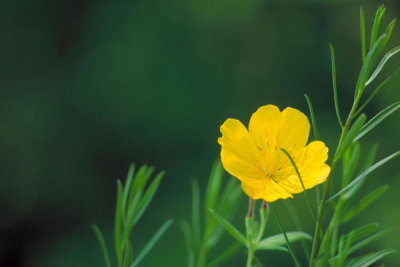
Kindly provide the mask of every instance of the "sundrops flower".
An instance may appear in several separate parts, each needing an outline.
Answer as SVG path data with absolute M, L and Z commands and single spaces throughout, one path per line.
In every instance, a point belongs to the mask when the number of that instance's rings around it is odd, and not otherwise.
M 281 149 L 285 149 L 293 159 L 300 173 L 305 190 L 311 188 L 325 181 L 330 173 L 330 167 L 325 163 L 328 157 L 328 149 L 322 141 L 314 141 L 306 145 L 310 129 L 310 125 L 306 116 L 298 110 L 288 107 L 281 112 L 277 106 L 267 105 L 259 108 L 251 117 L 248 130 L 239 120 L 228 118 L 220 128 L 222 135 L 217 141 L 221 146 L 221 161 L 226 171 L 240 180 L 244 192 L 253 199 L 263 199 L 269 203 L 278 199 L 285 199 L 303 191 L 303 186 L 292 164 L 287 156 Z

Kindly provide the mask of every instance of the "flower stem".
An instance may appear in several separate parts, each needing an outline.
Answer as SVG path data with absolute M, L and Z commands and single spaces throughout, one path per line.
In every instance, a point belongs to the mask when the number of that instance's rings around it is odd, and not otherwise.
M 325 211 L 331 177 L 334 170 L 337 162 L 340 158 L 337 158 L 338 151 L 340 150 L 342 143 L 347 133 L 361 97 L 361 93 L 358 93 L 356 96 L 351 109 L 347 118 L 345 125 L 343 126 L 339 141 L 335 152 L 331 166 L 331 171 L 325 183 L 323 192 L 320 205 L 318 211 L 316 226 L 314 234 L 311 255 L 309 265 L 311 267 L 313 266 L 313 263 L 317 255 L 316 255 L 318 243 L 318 239 L 321 229 L 323 216 Z M 358 91 L 362 93 L 362 90 Z
M 255 242 L 258 243 L 261 239 L 263 236 L 268 219 L 269 215 L 269 211 L 267 202 L 264 200 L 260 209 L 260 217 L 261 221 L 259 231 Z
M 289 251 L 293 259 L 295 264 L 297 267 L 301 267 L 301 265 L 298 260 L 293 250 L 290 242 L 287 236 L 286 232 L 283 227 L 275 210 L 272 206 L 271 204 L 270 207 L 270 208 L 272 212 L 273 213 L 279 227 L 284 236 L 285 240 L 286 240 Z
M 247 260 L 246 267 L 251 267 L 252 265 L 253 260 L 254 252 L 252 249 L 248 249 L 248 255 Z
M 249 201 L 249 205 L 247 217 L 253 217 L 253 209 L 254 205 L 254 201 L 250 196 Z

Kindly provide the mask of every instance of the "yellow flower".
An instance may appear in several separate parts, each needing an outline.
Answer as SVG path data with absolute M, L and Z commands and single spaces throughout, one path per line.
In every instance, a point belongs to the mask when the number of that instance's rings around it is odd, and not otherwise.
M 325 163 L 328 157 L 328 149 L 322 141 L 313 141 L 306 146 L 310 129 L 310 125 L 306 116 L 298 110 L 289 107 L 281 112 L 277 106 L 267 105 L 259 108 L 251 117 L 248 130 L 239 120 L 228 118 L 220 128 L 222 135 L 217 141 L 221 146 L 221 161 L 226 171 L 240 180 L 244 192 L 253 199 L 263 199 L 268 202 L 293 197 L 292 194 L 302 192 L 303 188 L 300 180 L 296 173 L 294 168 L 289 159 L 281 149 L 287 150 L 293 159 L 300 173 L 305 188 L 309 189 L 325 181 L 330 172 L 330 167 Z

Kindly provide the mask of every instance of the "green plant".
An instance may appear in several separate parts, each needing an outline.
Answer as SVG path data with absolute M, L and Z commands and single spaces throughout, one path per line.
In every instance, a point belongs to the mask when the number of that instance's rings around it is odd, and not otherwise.
M 122 185 L 121 181 L 117 179 L 117 198 L 115 218 L 114 239 L 116 256 L 119 267 L 136 267 L 148 253 L 166 231 L 172 225 L 172 220 L 166 221 L 158 230 L 139 253 L 135 256 L 132 249 L 132 244 L 130 240 L 130 236 L 133 228 L 136 225 L 153 198 L 158 188 L 164 174 L 164 171 L 157 174 L 153 181 L 146 187 L 154 170 L 153 167 L 142 166 L 135 174 L 134 169 L 134 164 L 131 164 L 126 179 L 125 185 Z M 96 235 L 101 246 L 107 267 L 111 266 L 108 250 L 102 233 L 96 225 L 91 226 Z

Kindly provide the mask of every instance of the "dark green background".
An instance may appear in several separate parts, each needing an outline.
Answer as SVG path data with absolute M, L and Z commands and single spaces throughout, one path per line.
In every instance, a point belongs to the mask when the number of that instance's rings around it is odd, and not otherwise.
M 4 1 L 0 2 L 0 223 L 0 266 L 104 266 L 100 249 L 90 227 L 92 222 L 104 229 L 110 250 L 117 178 L 124 178 L 130 162 L 140 165 L 147 163 L 167 172 L 157 195 L 133 233 L 133 243 L 136 253 L 166 219 L 173 218 L 176 222 L 145 260 L 141 266 L 186 266 L 186 250 L 178 224 L 181 220 L 190 218 L 190 177 L 197 177 L 203 191 L 211 165 L 220 152 L 217 140 L 220 125 L 228 117 L 238 118 L 246 124 L 252 113 L 261 105 L 274 104 L 282 108 L 291 106 L 308 113 L 303 93 L 307 93 L 313 101 L 321 136 L 332 149 L 337 141 L 339 132 L 333 106 L 328 43 L 335 45 L 340 106 L 343 114 L 349 109 L 361 61 L 359 25 L 359 5 L 365 5 L 368 30 L 376 9 L 381 2 L 273 0 L 138 0 L 102 1 L 90 0 Z M 399 196 L 400 184 L 399 159 L 372 174 L 363 190 L 367 191 L 387 183 L 391 187 L 385 195 L 348 226 L 353 227 L 370 222 L 379 222 L 382 228 L 400 226 Z M 396 113 L 364 139 L 363 153 L 375 142 L 380 142 L 378 159 L 400 149 L 400 114 Z M 365 112 L 370 117 L 388 105 L 400 99 L 400 74 L 388 84 Z M 290 256 L 281 252 L 258 253 L 265 266 L 291 266 Z M 392 234 L 370 246 L 366 251 L 390 247 L 400 249 L 400 235 L 398 229 Z M 302 195 L 293 200 L 310 232 L 314 231 Z M 385 23 L 400 16 L 399 1 L 385 3 L 388 8 Z M 282 202 L 278 201 L 279 212 L 288 231 L 295 229 Z M 235 224 L 242 230 L 246 201 L 243 195 L 242 206 L 238 207 Z M 385 68 L 383 78 L 399 65 L 400 59 L 396 56 Z M 389 46 L 400 44 L 400 27 L 396 26 Z M 244 266 L 245 254 L 240 253 L 228 266 Z M 400 257 L 396 255 L 386 258 L 389 266 L 400 266 Z M 268 234 L 279 232 L 272 219 Z M 233 240 L 225 235 L 224 245 Z M 221 245 L 214 254 L 224 249 Z

